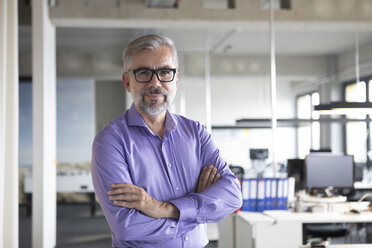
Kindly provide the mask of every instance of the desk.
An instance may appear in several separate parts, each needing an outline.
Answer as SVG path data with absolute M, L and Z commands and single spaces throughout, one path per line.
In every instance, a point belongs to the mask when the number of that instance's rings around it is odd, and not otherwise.
M 313 213 L 295 213 L 287 211 L 275 210 L 270 211 L 265 211 L 264 213 L 240 212 L 236 215 L 235 226 L 235 240 L 236 248 L 265 248 L 269 247 L 282 248 L 297 248 L 303 245 L 303 224 L 322 223 L 372 223 L 372 212 L 363 212 L 360 214 L 355 214 L 339 212 Z
M 261 213 L 245 212 L 240 212 L 236 215 L 235 226 L 235 248 L 266 248 L 270 247 L 281 248 L 298 248 L 302 243 L 302 226 L 300 222 L 289 220 L 277 221 L 273 218 L 267 215 Z
M 56 193 L 86 193 L 89 195 L 90 203 L 91 214 L 95 216 L 96 209 L 96 205 L 95 194 L 92 181 L 90 170 L 81 170 L 73 169 L 71 170 L 57 171 L 56 184 Z M 30 171 L 25 174 L 24 189 L 26 195 L 27 203 L 27 215 L 31 215 L 31 210 L 32 200 L 31 196 L 32 192 L 33 182 L 32 172 Z
M 265 211 L 264 214 L 271 217 L 277 221 L 296 221 L 302 223 L 300 224 L 307 223 L 309 224 L 314 223 L 372 223 L 372 212 L 361 212 L 360 214 L 344 213 L 331 212 L 313 213 L 306 212 L 302 213 L 297 213 L 286 211 Z
M 372 246 L 372 244 L 352 244 L 346 245 L 348 244 L 343 244 L 341 245 L 328 245 L 328 248 L 371 248 Z M 302 245 L 304 246 L 300 246 L 300 248 L 312 248 L 308 245 Z

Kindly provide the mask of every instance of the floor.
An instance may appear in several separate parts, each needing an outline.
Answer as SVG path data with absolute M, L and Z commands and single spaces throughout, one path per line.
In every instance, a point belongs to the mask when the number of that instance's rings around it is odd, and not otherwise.
M 100 248 L 111 247 L 111 237 L 108 226 L 101 211 L 99 209 L 94 217 L 90 217 L 90 209 L 88 204 L 57 204 L 57 248 L 83 248 L 87 247 L 92 248 Z M 19 248 L 31 248 L 31 216 L 27 216 L 25 206 L 20 206 L 19 213 Z M 205 248 L 217 248 L 217 241 L 209 243 Z

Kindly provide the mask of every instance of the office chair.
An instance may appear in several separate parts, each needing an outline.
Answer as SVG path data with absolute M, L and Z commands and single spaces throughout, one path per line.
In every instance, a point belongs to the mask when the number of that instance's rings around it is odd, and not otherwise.
M 244 171 L 243 167 L 235 165 L 229 165 L 230 170 L 231 170 L 236 177 L 241 180 L 242 178 L 243 180 L 244 175 Z
M 326 223 L 324 224 L 310 224 L 304 225 L 304 232 L 303 237 L 304 241 L 306 241 L 308 237 L 315 238 L 319 238 L 323 240 L 327 240 L 328 238 L 341 237 L 347 236 L 349 233 L 349 228 L 347 224 L 343 223 L 336 223 L 330 224 Z

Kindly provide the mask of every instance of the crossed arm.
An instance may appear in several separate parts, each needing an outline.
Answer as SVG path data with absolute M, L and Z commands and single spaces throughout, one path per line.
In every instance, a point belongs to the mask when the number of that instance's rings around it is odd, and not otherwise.
M 109 200 L 113 201 L 115 205 L 127 208 L 132 208 L 136 209 L 140 211 L 149 217 L 156 218 L 173 218 L 178 219 L 180 214 L 179 209 L 169 202 L 164 202 L 158 201 L 151 196 L 142 188 L 132 184 L 126 183 L 116 183 L 111 185 L 112 190 L 108 191 Z M 202 170 L 199 177 L 197 186 L 196 193 L 200 193 L 211 185 L 215 183 L 220 179 L 220 175 L 221 174 L 217 173 L 217 168 L 212 165 L 208 166 L 205 166 Z

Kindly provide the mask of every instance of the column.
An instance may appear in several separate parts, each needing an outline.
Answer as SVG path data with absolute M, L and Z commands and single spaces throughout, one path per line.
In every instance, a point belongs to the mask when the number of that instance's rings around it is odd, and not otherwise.
M 18 85 L 19 87 L 18 74 L 18 1 L 8 0 L 0 0 L 0 248 L 17 248 L 18 246 L 18 185 L 18 128 L 19 124 L 18 119 Z
M 56 246 L 56 52 L 55 29 L 49 18 L 47 1 L 43 0 L 32 0 L 32 57 L 33 109 L 33 180 L 32 219 L 32 247 L 37 248 L 50 248 Z

